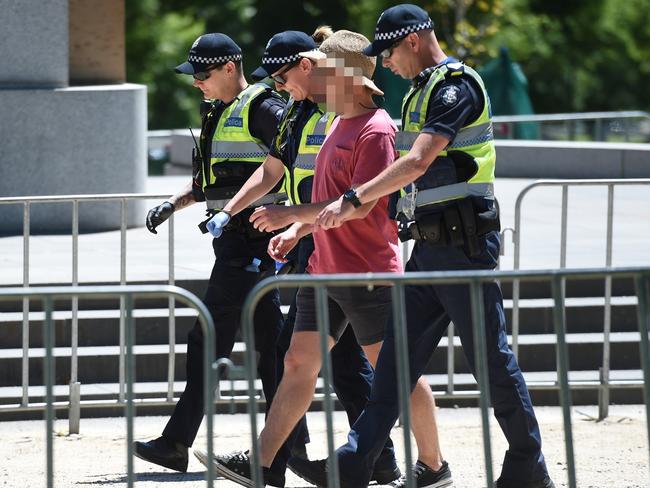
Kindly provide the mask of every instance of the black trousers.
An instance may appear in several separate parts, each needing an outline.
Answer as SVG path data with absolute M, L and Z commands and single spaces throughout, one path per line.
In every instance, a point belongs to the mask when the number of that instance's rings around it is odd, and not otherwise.
M 246 263 L 251 263 L 254 257 L 262 261 L 260 267 L 262 271 L 273 269 L 274 263 L 266 252 L 268 238 L 252 240 L 236 231 L 227 231 L 218 239 L 213 240 L 215 261 L 203 302 L 211 313 L 215 327 L 215 358 L 226 358 L 230 356 L 241 321 L 242 305 L 249 292 L 259 280 L 262 273 L 246 270 Z M 193 444 L 204 415 L 203 368 L 203 334 L 198 320 L 188 336 L 186 375 L 186 387 L 163 432 L 164 436 L 189 447 Z M 276 343 L 284 322 L 280 307 L 279 294 L 276 290 L 265 295 L 258 304 L 254 318 L 255 341 L 256 349 L 259 354 L 257 375 L 261 378 L 268 412 L 279 382 L 278 363 L 283 361 L 283 357 L 277 357 Z M 289 448 L 284 446 L 276 458 L 283 471 L 289 456 Z M 215 434 L 219 425 L 215 424 Z
M 507 340 L 501 289 L 495 281 L 483 285 L 484 316 L 489 384 L 493 412 L 508 442 L 501 473 L 502 479 L 521 484 L 543 479 L 548 474 L 541 448 L 541 434 L 524 378 Z M 423 372 L 451 320 L 456 326 L 471 373 L 475 374 L 474 339 L 470 302 L 469 285 L 408 285 L 405 292 L 406 327 L 411 390 Z M 392 325 L 388 330 L 379 356 L 370 399 L 365 409 L 348 434 L 348 442 L 337 450 L 341 477 L 353 486 L 366 486 L 370 478 L 373 464 L 399 415 L 394 329 Z M 449 246 L 431 246 L 425 242 L 417 242 L 406 267 L 406 272 L 494 269 L 499 255 L 500 239 L 497 231 L 480 238 L 481 254 L 470 259 L 463 249 Z

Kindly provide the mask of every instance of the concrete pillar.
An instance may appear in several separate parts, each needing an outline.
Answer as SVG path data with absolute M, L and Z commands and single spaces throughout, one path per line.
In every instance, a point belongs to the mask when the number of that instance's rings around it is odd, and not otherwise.
M 68 0 L 0 0 L 0 28 L 2 32 L 2 40 L 0 44 L 0 89 L 30 87 L 63 87 L 68 85 Z
M 125 83 L 124 0 L 0 0 L 0 28 L 4 34 L 0 46 L 0 192 L 0 196 L 124 193 L 139 193 L 145 190 L 147 165 L 146 144 L 146 86 Z M 57 232 L 70 230 L 70 206 L 41 204 L 32 206 L 31 232 Z M 80 229 L 85 232 L 119 228 L 119 206 L 89 204 L 80 206 Z M 22 233 L 22 210 L 17 206 L 0 206 L 0 234 Z M 128 225 L 143 224 L 144 202 L 131 205 Z

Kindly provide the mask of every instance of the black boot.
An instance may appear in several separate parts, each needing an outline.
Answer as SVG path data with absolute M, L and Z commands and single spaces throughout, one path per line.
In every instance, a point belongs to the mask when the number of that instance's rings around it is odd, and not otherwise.
M 155 464 L 180 472 L 186 472 L 188 464 L 188 449 L 185 445 L 173 441 L 161 436 L 162 437 L 146 442 L 134 441 L 134 455 L 139 458 L 149 462 Z

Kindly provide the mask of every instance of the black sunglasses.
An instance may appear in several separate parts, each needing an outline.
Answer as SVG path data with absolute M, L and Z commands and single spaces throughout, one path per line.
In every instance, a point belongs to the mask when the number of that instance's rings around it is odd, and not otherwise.
M 192 74 L 192 75 L 195 80 L 202 81 L 206 81 L 211 75 L 211 71 L 212 71 L 222 65 L 215 65 L 210 67 L 209 67 L 204 71 L 199 72 Z
M 286 79 L 282 76 L 281 75 L 287 72 L 291 69 L 299 64 L 302 58 L 300 58 L 288 64 L 283 68 L 281 72 L 275 75 L 271 76 L 272 80 L 277 83 L 282 85 L 286 84 Z
M 407 37 L 402 37 L 402 38 L 395 41 L 391 46 L 386 49 L 384 49 L 381 53 L 382 58 L 387 59 L 391 57 L 393 53 L 393 50 Z

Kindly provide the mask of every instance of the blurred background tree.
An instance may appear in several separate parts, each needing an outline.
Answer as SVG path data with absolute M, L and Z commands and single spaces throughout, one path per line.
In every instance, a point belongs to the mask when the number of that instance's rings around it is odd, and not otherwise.
M 507 47 L 511 57 L 527 76 L 533 109 L 538 113 L 634 109 L 650 109 L 650 91 L 646 88 L 650 79 L 650 0 L 411 0 L 429 12 L 435 24 L 436 34 L 447 53 L 455 56 L 477 68 L 498 57 L 501 47 Z M 327 1 L 305 0 L 127 0 L 127 76 L 129 81 L 146 84 L 149 90 L 149 129 L 185 127 L 198 124 L 198 91 L 191 87 L 191 78 L 174 74 L 172 68 L 186 59 L 188 49 L 196 37 L 205 32 L 223 32 L 234 38 L 243 49 L 245 72 L 250 73 L 258 64 L 266 42 L 276 32 L 289 29 L 302 30 L 310 33 L 320 24 L 330 24 L 334 29 L 349 28 L 372 38 L 377 18 L 381 11 L 399 2 L 385 0 Z M 399 111 L 399 105 L 408 83 L 379 68 L 376 77 L 387 93 L 385 105 L 394 114 Z

